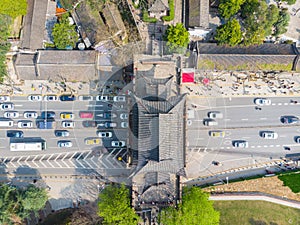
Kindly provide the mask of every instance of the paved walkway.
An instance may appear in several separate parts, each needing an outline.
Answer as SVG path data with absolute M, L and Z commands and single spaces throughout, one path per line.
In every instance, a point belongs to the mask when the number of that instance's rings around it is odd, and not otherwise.
M 209 200 L 220 201 L 226 201 L 245 200 L 262 201 L 266 201 L 282 205 L 294 208 L 300 209 L 300 202 L 282 198 L 274 196 L 261 193 L 255 193 L 247 192 L 249 193 L 244 193 L 234 194 L 230 193 L 218 194 L 214 194 L 210 196 Z

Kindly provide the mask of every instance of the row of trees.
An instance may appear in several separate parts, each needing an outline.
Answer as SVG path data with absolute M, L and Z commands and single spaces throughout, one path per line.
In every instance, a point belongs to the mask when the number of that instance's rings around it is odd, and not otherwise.
M 183 191 L 182 203 L 177 206 L 177 208 L 169 207 L 161 211 L 159 218 L 161 225 L 180 225 L 184 224 L 195 225 L 215 225 L 219 224 L 220 216 L 219 212 L 213 209 L 213 202 L 208 200 L 209 195 L 197 187 L 186 187 Z M 135 213 L 130 204 L 130 198 L 129 191 L 124 184 L 120 185 L 109 185 L 100 193 L 98 206 L 99 210 L 98 215 L 103 218 L 103 224 L 134 225 L 138 224 L 140 218 Z
M 0 185 L 0 224 L 21 224 L 24 219 L 29 217 L 30 214 L 33 213 L 37 214 L 39 210 L 43 209 L 48 199 L 47 192 L 43 189 L 38 188 L 34 186 L 29 186 L 25 189 L 18 188 L 4 184 Z
M 261 44 L 266 36 L 272 35 L 277 36 L 286 32 L 290 17 L 287 9 L 279 9 L 275 4 L 267 5 L 266 1 L 256 0 L 222 0 L 219 6 L 219 10 L 220 16 L 224 19 L 225 23 L 217 28 L 217 33 L 215 37 L 219 44 L 227 44 L 231 46 L 234 46 L 241 43 L 245 45 Z

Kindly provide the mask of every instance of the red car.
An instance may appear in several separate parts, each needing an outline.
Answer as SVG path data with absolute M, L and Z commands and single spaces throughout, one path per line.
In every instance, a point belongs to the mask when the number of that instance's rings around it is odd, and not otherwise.
M 80 112 L 79 113 L 79 117 L 82 118 L 93 118 L 94 117 L 94 113 L 92 112 L 86 111 L 82 111 Z

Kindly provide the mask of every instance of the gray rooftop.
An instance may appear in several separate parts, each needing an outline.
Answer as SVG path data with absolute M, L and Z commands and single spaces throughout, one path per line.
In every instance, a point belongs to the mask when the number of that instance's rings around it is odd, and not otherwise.
M 157 13 L 161 13 L 159 12 L 168 10 L 168 4 L 167 4 L 162 0 L 156 0 L 151 4 L 150 2 L 151 6 L 148 10 L 150 12 Z
M 194 27 L 209 28 L 209 0 L 190 0 L 186 3 L 188 3 L 188 12 L 187 10 L 188 16 L 188 23 L 189 27 Z

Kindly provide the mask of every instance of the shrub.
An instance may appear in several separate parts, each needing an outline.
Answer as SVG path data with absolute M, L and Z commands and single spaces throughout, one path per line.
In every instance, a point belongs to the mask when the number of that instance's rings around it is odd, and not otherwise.
M 174 1 L 175 0 L 168 0 L 169 8 L 170 8 L 169 12 L 169 16 L 166 16 L 162 17 L 163 22 L 164 21 L 168 21 L 168 22 L 173 20 L 175 16 Z
M 157 22 L 157 19 L 152 17 L 149 17 L 148 12 L 145 10 L 143 10 L 143 15 L 142 19 L 144 22 L 155 23 Z

